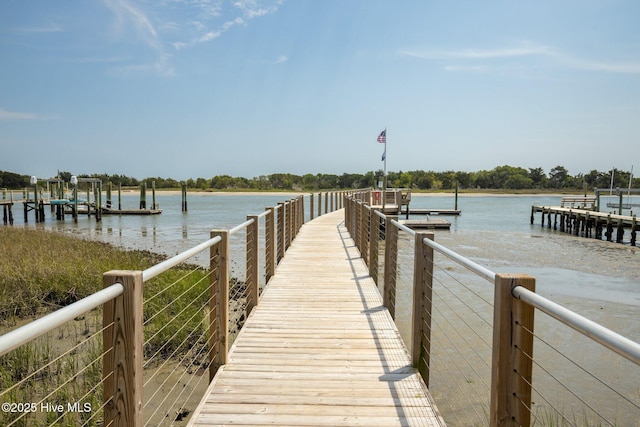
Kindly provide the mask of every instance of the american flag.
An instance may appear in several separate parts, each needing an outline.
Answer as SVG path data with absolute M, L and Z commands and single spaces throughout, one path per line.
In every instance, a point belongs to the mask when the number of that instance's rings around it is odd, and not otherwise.
M 386 145 L 386 130 L 387 129 L 383 130 L 377 138 L 377 141 L 380 143 L 385 143 Z

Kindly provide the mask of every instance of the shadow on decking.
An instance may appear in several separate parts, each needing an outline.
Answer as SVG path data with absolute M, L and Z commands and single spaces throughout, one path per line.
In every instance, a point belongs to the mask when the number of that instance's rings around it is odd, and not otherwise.
M 416 417 L 417 413 L 412 413 L 411 409 L 417 406 L 406 403 L 413 398 L 419 399 L 425 397 L 423 389 L 418 390 L 414 387 L 408 386 L 404 380 L 418 375 L 417 371 L 410 363 L 406 363 L 409 359 L 409 354 L 405 347 L 399 348 L 392 348 L 384 343 L 391 339 L 380 332 L 380 317 L 384 317 L 387 323 L 393 326 L 394 336 L 393 341 L 399 341 L 404 345 L 395 325 L 386 307 L 382 305 L 371 306 L 363 287 L 363 282 L 374 280 L 368 275 L 361 275 L 354 263 L 362 259 L 355 246 L 348 243 L 351 238 L 342 221 L 337 227 L 347 259 L 350 265 L 354 280 L 359 292 L 364 308 L 361 313 L 366 314 L 377 350 L 385 373 L 379 377 L 379 381 L 387 383 L 395 404 L 395 408 L 399 418 L 409 418 Z M 394 369 L 393 367 L 398 365 L 399 360 L 403 365 Z M 373 287 L 378 290 L 374 282 Z

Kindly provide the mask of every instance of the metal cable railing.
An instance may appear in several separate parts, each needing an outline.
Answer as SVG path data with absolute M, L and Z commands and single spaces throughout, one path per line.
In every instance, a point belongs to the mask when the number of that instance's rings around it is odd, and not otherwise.
M 446 408 L 456 420 L 452 425 L 494 425 L 496 411 L 515 411 L 510 417 L 528 426 L 532 420 L 547 425 L 628 425 L 629 420 L 640 418 L 640 400 L 625 381 L 615 384 L 604 376 L 594 374 L 594 368 L 578 361 L 584 356 L 574 348 L 569 352 L 564 351 L 566 343 L 542 336 L 557 329 L 557 321 L 579 332 L 593 345 L 601 344 L 599 352 L 604 358 L 609 350 L 619 354 L 630 361 L 625 375 L 640 379 L 640 345 L 541 296 L 529 288 L 536 280 L 527 276 L 498 274 L 433 241 L 433 236 L 417 239 L 416 244 L 434 251 L 420 250 L 428 258 L 418 263 L 411 249 L 398 249 L 398 231 L 414 240 L 416 232 L 379 211 L 370 209 L 364 202 L 370 199 L 363 193 L 348 199 L 345 223 L 364 256 L 370 256 L 374 245 L 381 250 L 373 252 L 378 258 L 369 265 L 372 277 L 376 277 L 383 295 L 393 295 L 393 300 L 384 301 L 393 317 L 396 311 L 406 312 L 408 307 L 398 305 L 396 290 L 407 285 L 395 282 L 408 280 L 404 271 L 413 263 L 414 296 L 418 285 L 425 288 L 416 295 L 422 295 L 422 302 L 413 300 L 413 326 L 409 345 L 413 347 L 414 365 L 422 371 L 426 382 L 432 381 L 435 387 L 432 391 L 437 401 L 441 391 L 447 397 L 439 401 L 440 409 Z M 480 408 L 470 401 L 459 406 L 460 395 L 469 395 L 472 379 L 468 377 L 466 385 L 452 381 L 452 373 L 469 373 L 477 378 L 486 397 Z M 566 360 L 585 378 L 577 390 L 571 384 L 575 379 L 556 374 L 552 367 L 560 360 Z M 611 405 L 584 396 L 588 379 L 614 396 L 606 402 L 619 402 Z M 533 309 L 551 316 L 544 329 L 533 332 Z M 533 340 L 549 347 L 554 355 L 532 356 Z M 564 408 L 564 394 L 572 396 L 584 410 L 584 414 L 573 405 Z M 433 257 L 438 254 L 464 267 L 462 272 Z M 505 368 L 511 359 L 519 360 L 513 376 Z M 496 380 L 496 365 L 502 370 L 498 377 L 512 376 L 506 383 Z M 561 394 L 550 392 L 550 381 L 564 390 Z M 439 379 L 437 369 L 445 369 L 446 380 Z M 368 248 L 359 240 L 365 235 L 369 236 Z M 489 402 L 488 395 L 505 394 Z M 531 313 L 524 322 L 521 310 Z M 416 310 L 426 310 L 416 320 Z M 520 344 L 517 340 L 524 339 L 532 344 Z M 614 406 L 618 412 L 613 412 L 606 406 Z M 378 254 L 386 250 L 384 259 Z M 509 333 L 495 332 L 500 328 Z M 487 280 L 494 287 L 486 287 Z M 626 408 L 618 408 L 623 402 Z M 379 274 L 384 267 L 385 275 Z M 505 326 L 502 319 L 510 323 Z
M 150 425 L 171 424 L 187 417 L 218 368 L 226 359 L 229 344 L 240 329 L 257 300 L 260 291 L 275 272 L 275 267 L 304 222 L 304 199 L 299 197 L 267 210 L 228 230 L 219 230 L 208 240 L 143 271 L 114 271 L 105 273 L 105 289 L 4 335 L 0 336 L 0 401 L 11 404 L 0 415 L 0 425 L 23 425 L 35 422 L 45 425 L 67 424 L 80 425 Z M 87 329 L 79 343 L 52 359 L 34 358 L 34 339 L 46 340 L 44 346 L 50 346 L 51 334 L 79 319 L 93 315 L 95 307 L 102 311 L 103 325 Z M 12 380 L 4 370 L 11 357 L 26 358 L 34 359 L 28 372 L 15 372 Z M 208 249 L 210 269 L 184 264 Z M 229 238 L 246 240 L 244 254 L 229 253 Z M 331 209 L 338 206 L 336 194 L 325 193 L 325 213 L 331 196 Z M 67 378 L 56 379 L 55 385 L 45 378 L 52 372 L 64 372 Z M 231 262 L 238 267 L 230 276 Z M 218 328 L 222 319 L 228 323 L 222 329 Z M 38 388 L 35 383 L 44 384 L 51 389 Z M 71 406 L 57 406 L 66 399 Z M 140 391 L 148 387 L 144 401 Z M 125 415 L 120 412 L 121 407 L 131 412 Z M 244 256 L 244 260 L 231 260 Z

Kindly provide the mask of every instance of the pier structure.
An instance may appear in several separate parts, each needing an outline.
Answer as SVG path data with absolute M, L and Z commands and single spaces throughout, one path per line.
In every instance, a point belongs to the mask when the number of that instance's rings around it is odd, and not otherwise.
M 21 197 L 14 197 L 14 191 L 3 189 L 0 201 L 3 211 L 3 221 L 5 225 L 13 223 L 13 207 L 15 203 L 23 203 L 24 223 L 29 222 L 29 212 L 34 212 L 36 223 L 43 222 L 45 217 L 45 206 L 50 206 L 52 215 L 58 220 L 64 220 L 66 215 L 71 215 L 77 223 L 79 215 L 94 216 L 97 221 L 101 221 L 103 215 L 153 215 L 163 213 L 156 201 L 155 181 L 152 185 L 152 200 L 151 207 L 147 209 L 146 182 L 140 186 L 140 209 L 122 209 L 121 196 L 121 187 L 118 185 L 117 194 L 118 202 L 115 208 L 113 198 L 113 184 L 109 182 L 106 189 L 106 198 L 103 203 L 104 190 L 102 180 L 97 178 L 78 178 L 73 175 L 68 183 L 58 178 L 39 180 L 46 183 L 46 188 L 38 186 L 38 178 L 34 176 L 31 180 L 31 187 L 24 188 L 21 192 Z M 86 191 L 83 199 L 79 192 L 78 186 L 81 182 L 86 184 Z M 186 195 L 183 188 L 183 210 L 186 210 Z
M 625 243 L 625 229 L 629 229 L 629 237 L 626 241 L 632 246 L 636 246 L 637 240 L 638 221 L 636 215 L 624 215 L 601 212 L 597 211 L 599 199 L 595 197 L 583 196 L 573 196 L 563 198 L 560 206 L 532 206 L 530 220 L 533 225 L 535 213 L 541 213 L 541 226 L 545 227 L 545 217 L 547 228 L 551 228 L 578 236 L 593 238 L 610 242 Z
M 306 221 L 303 195 L 268 208 L 230 229 L 211 229 L 210 238 L 185 251 L 144 270 L 114 270 L 103 273 L 103 289 L 76 302 L 0 336 L 0 357 L 99 307 L 103 319 L 92 338 L 101 346 L 94 361 L 102 370 L 93 389 L 103 390 L 93 412 L 84 415 L 65 410 L 55 414 L 64 424 L 81 425 L 80 417 L 91 417 L 95 424 L 122 427 L 177 424 L 188 416 L 188 426 L 409 426 L 444 427 L 447 421 L 438 407 L 449 404 L 453 425 L 530 426 L 546 421 L 550 411 L 565 419 L 562 407 L 537 406 L 538 396 L 545 401 L 546 386 L 538 387 L 538 376 L 545 372 L 543 356 L 533 349 L 534 340 L 550 330 L 555 335 L 575 332 L 607 351 L 607 357 L 621 357 L 613 363 L 629 362 L 617 370 L 621 377 L 634 378 L 640 366 L 640 345 L 536 293 L 536 278 L 522 273 L 497 273 L 435 242 L 437 233 L 412 230 L 363 201 L 371 198 L 367 191 L 325 194 L 323 213 L 320 194 L 318 216 Z M 189 329 L 183 358 L 160 360 L 143 350 L 156 335 L 144 311 L 158 294 L 145 292 L 148 282 L 202 253 L 210 255 L 208 270 L 174 271 L 177 281 L 170 284 L 193 288 L 200 298 L 178 296 L 159 310 L 190 306 L 195 314 L 191 322 L 171 319 L 172 327 Z M 232 280 L 230 240 L 246 240 L 244 281 Z M 640 419 L 640 406 L 635 388 L 622 397 L 630 404 L 629 414 L 619 418 L 615 408 L 606 407 L 596 416 L 619 421 Z M 450 375 L 461 374 L 459 390 L 431 392 L 438 367 Z M 0 424 L 27 423 L 49 414 L 0 412 Z M 464 288 L 486 307 L 447 303 L 449 294 L 462 293 Z M 458 406 L 460 396 L 474 398 L 468 402 L 476 416 L 473 421 L 454 421 L 464 408 Z M 411 330 L 405 344 L 396 325 L 402 310 L 409 310 Z M 158 377 L 145 378 L 145 366 L 153 368 L 159 362 L 175 365 L 171 375 L 161 370 Z M 4 403 L 15 392 L 30 387 L 23 381 L 0 391 Z M 459 371 L 446 362 L 470 358 L 481 361 Z M 409 306 L 400 304 L 399 290 L 404 280 L 410 285 Z M 446 323 L 464 311 L 476 320 L 467 323 L 465 317 L 445 328 Z M 405 255 L 410 256 L 409 271 L 399 274 Z M 536 311 L 544 313 L 553 324 L 537 322 Z M 405 242 L 413 242 L 408 254 L 399 255 Z M 189 398 L 194 392 L 201 399 L 193 407 Z M 559 379 L 565 391 L 573 378 Z M 456 278 L 449 276 L 459 267 L 464 271 Z M 81 372 L 72 371 L 72 387 Z M 56 359 L 33 373 L 49 368 Z M 582 397 L 583 408 L 592 409 Z M 456 340 L 465 346 L 456 349 Z M 201 272 L 202 278 L 189 276 Z

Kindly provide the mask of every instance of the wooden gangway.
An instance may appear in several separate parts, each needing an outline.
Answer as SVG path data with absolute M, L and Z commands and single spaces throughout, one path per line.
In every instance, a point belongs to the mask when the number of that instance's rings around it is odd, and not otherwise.
M 387 309 L 383 306 L 380 294 L 345 227 L 343 209 L 315 219 L 304 225 L 278 267 L 230 350 L 227 363 L 218 370 L 203 399 L 192 416 L 189 425 L 196 426 L 232 425 L 325 426 L 441 426 L 445 425 L 422 378 L 412 366 L 409 354 Z

